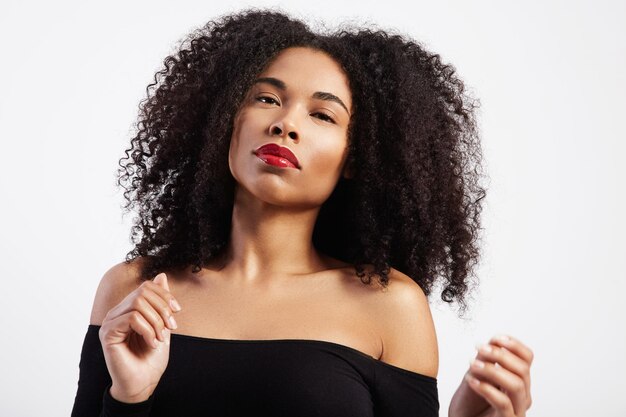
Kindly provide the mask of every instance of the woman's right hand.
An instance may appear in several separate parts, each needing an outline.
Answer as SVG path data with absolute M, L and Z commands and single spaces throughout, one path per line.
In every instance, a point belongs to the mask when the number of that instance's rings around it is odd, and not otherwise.
M 120 402 L 133 403 L 144 401 L 151 396 L 167 366 L 169 359 L 170 330 L 177 327 L 172 313 L 180 311 L 180 306 L 170 292 L 165 273 L 160 273 L 151 281 L 145 281 L 108 312 L 103 320 L 99 335 L 107 367 L 112 380 L 110 395 Z

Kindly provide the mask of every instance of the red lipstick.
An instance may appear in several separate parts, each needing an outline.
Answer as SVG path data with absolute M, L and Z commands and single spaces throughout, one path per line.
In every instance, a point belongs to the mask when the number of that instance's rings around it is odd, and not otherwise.
M 300 169 L 299 163 L 296 157 L 289 148 L 280 146 L 280 145 L 273 143 L 268 143 L 258 148 L 254 153 L 266 163 L 281 167 L 290 167 Z

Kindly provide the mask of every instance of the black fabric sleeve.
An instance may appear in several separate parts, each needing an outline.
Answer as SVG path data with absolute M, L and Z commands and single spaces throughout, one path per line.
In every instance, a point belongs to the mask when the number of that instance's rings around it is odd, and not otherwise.
M 78 386 L 71 415 L 71 417 L 148 417 L 153 400 L 153 396 L 143 402 L 130 404 L 121 402 L 111 397 L 109 390 L 112 382 L 107 368 L 98 334 L 100 326 L 89 325 L 83 344 L 79 365 L 79 375 Z
M 121 402 L 113 398 L 110 394 L 110 385 L 105 388 L 102 411 L 99 417 L 142 417 L 149 416 L 152 403 L 154 398 L 154 394 L 143 402 L 130 404 Z
M 440 405 L 438 398 L 437 378 L 419 374 L 384 363 L 378 362 L 375 367 L 375 388 L 374 392 L 375 402 L 375 416 L 380 417 L 438 417 Z

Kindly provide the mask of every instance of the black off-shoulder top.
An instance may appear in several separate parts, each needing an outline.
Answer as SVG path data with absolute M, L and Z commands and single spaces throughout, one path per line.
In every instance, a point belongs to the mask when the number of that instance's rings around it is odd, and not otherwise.
M 111 383 L 98 334 L 100 326 L 89 325 L 80 356 L 78 386 L 71 417 L 125 417 L 264 416 L 311 417 L 315 416 L 370 417 L 436 417 L 440 411 L 436 378 L 407 370 L 378 360 L 356 349 L 334 342 L 300 339 L 246 340 L 216 339 L 177 334 L 171 336 L 169 363 L 153 395 L 144 402 L 129 404 L 115 400 L 109 393 Z

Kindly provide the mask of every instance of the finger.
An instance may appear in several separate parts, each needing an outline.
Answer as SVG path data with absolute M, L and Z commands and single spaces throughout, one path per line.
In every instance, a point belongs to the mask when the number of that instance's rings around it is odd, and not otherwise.
M 156 293 L 160 295 L 170 307 L 172 311 L 177 312 L 181 310 L 180 305 L 173 295 L 170 293 L 169 286 L 165 272 L 157 275 L 153 281 L 146 281 Z
M 113 319 L 103 324 L 101 328 L 101 340 L 103 344 L 113 345 L 114 344 L 126 343 L 128 336 L 133 332 L 139 334 L 148 346 L 154 348 L 158 347 L 153 326 L 147 321 L 139 311 L 131 311 Z
M 160 315 L 161 321 L 166 326 L 171 329 L 177 329 L 177 324 L 174 318 L 173 313 L 170 307 L 164 299 L 153 291 L 146 291 L 144 297 L 151 305 L 154 310 Z
M 500 346 L 504 347 L 515 354 L 521 358 L 530 365 L 534 359 L 534 355 L 531 349 L 527 346 L 517 339 L 509 335 L 499 335 L 491 338 L 490 343 Z
M 133 309 L 132 305 L 135 301 L 136 298 L 141 296 L 145 291 L 149 289 L 149 285 L 153 285 L 155 287 L 153 283 L 148 284 L 148 281 L 144 281 L 144 282 L 131 292 L 118 304 L 108 311 L 106 317 L 111 320 L 117 317 L 127 313 Z
M 164 341 L 164 330 L 168 325 L 166 319 L 163 318 L 161 313 L 152 305 L 148 299 L 151 297 L 159 298 L 152 292 L 148 290 L 140 297 L 137 297 L 134 302 L 130 311 L 134 310 L 140 312 L 144 318 L 148 321 L 153 328 L 156 336 L 159 341 Z
M 530 365 L 524 360 L 507 349 L 506 348 L 491 344 L 487 344 L 480 346 L 476 346 L 478 353 L 477 358 L 481 360 L 496 363 L 519 376 L 524 382 L 525 388 L 527 395 L 530 395 Z
M 520 341 L 520 340 L 509 335 L 501 335 L 495 336 L 490 340 L 490 343 L 500 346 L 511 352 L 526 362 L 526 368 L 521 375 L 525 382 L 527 394 L 527 408 L 529 408 L 532 403 L 531 392 L 530 367 L 534 358 L 534 354 L 530 348 Z
M 155 349 L 158 348 L 158 344 L 155 331 L 153 326 L 146 319 L 141 313 L 136 311 L 128 312 L 128 324 L 130 328 L 141 336 L 148 346 L 150 346 Z
M 166 274 L 162 272 L 163 273 L 159 273 L 154 279 L 153 282 L 161 286 L 168 292 L 170 291 L 168 283 Z
M 478 360 L 472 360 L 470 366 L 470 370 L 471 374 L 479 379 L 488 383 L 502 391 L 508 396 L 516 414 L 523 414 L 527 408 L 527 394 L 524 380 L 514 373 L 496 363 L 486 362 Z
M 489 383 L 487 382 L 481 381 L 473 377 L 469 372 L 465 377 L 469 385 L 476 393 L 480 395 L 497 411 L 497 415 L 504 417 L 515 417 L 515 415 L 512 404 L 509 397 L 504 393 Z
M 164 331 L 164 342 L 166 345 L 170 345 L 171 336 L 171 332 L 169 329 L 165 328 Z
M 153 292 L 153 288 L 157 286 L 152 283 L 144 282 L 118 305 L 109 312 L 110 318 L 114 318 L 128 313 L 132 311 L 139 311 L 144 317 L 153 327 L 158 340 L 163 341 L 163 336 L 162 332 L 164 327 L 171 323 L 169 319 L 171 313 L 168 308 L 165 320 L 159 312 L 160 307 L 157 300 L 161 300 L 162 304 L 166 307 L 164 302 L 158 295 Z M 156 308 L 153 305 L 150 300 L 155 300 Z

